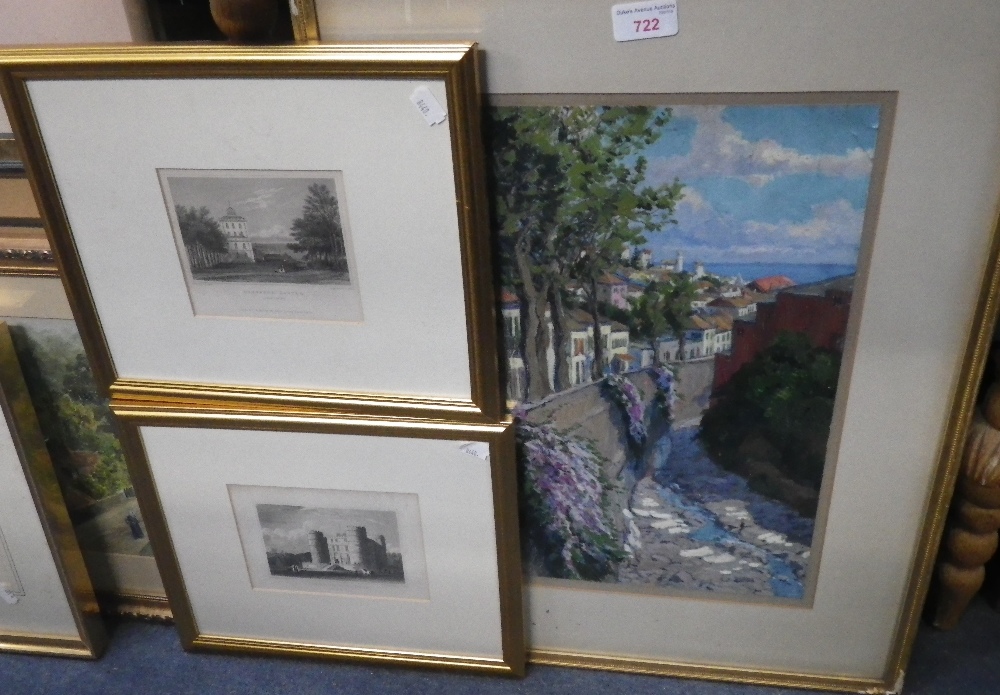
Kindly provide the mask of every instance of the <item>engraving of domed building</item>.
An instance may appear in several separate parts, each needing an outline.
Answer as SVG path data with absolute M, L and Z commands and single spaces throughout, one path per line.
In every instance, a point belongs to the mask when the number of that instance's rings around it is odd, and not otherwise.
M 229 205 L 225 215 L 218 221 L 221 229 L 226 238 L 228 253 L 233 256 L 233 260 L 251 263 L 256 262 L 253 245 L 247 236 L 247 225 L 246 218 L 237 214 L 233 207 Z

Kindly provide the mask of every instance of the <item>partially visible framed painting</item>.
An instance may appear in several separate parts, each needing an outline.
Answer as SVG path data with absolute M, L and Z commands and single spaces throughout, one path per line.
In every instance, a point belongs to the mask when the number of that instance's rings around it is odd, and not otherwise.
M 62 48 L 44 52 L 10 49 L 0 56 L 2 91 L 34 181 L 86 342 L 98 358 L 98 383 L 122 398 L 226 402 L 235 398 L 288 406 L 495 422 L 502 415 L 480 124 L 478 64 L 474 43 L 444 45 L 235 47 L 231 46 Z M 69 102 L 77 116 L 64 121 Z
M 373 663 L 395 663 L 514 675 L 523 674 L 524 650 L 512 424 L 462 425 L 321 415 L 306 417 L 207 408 L 173 408 L 131 401 L 112 403 L 121 420 L 133 476 L 184 647 L 188 649 L 336 658 Z
M 23 164 L 16 143 L 12 134 L 0 132 L 0 171 L 23 171 Z
M 0 443 L 4 482 L 0 515 L 0 651 L 85 658 L 97 658 L 105 648 L 106 638 L 94 593 L 31 402 L 6 325 L 0 322 L 0 404 L 6 425 Z
M 0 133 L 0 274 L 29 275 L 57 275 L 57 270 L 49 245 L 15 141 L 12 135 Z
M 887 7 L 858 0 L 837 3 L 709 0 L 680 4 L 676 36 L 616 42 L 608 3 L 592 0 L 539 3 L 520 0 L 390 3 L 373 12 L 363 0 L 315 0 L 316 34 L 322 41 L 419 40 L 426 36 L 474 36 L 487 56 L 485 80 L 492 105 L 497 238 L 506 257 L 500 304 L 508 340 L 507 394 L 521 420 L 522 504 L 528 514 L 569 498 L 614 517 L 589 516 L 565 542 L 529 544 L 530 660 L 553 664 L 870 692 L 897 691 L 902 682 L 957 466 L 957 455 L 997 304 L 995 234 L 1000 173 L 1000 58 L 992 48 L 1000 7 L 967 0 L 943 7 L 929 0 L 904 0 Z M 686 305 L 690 325 L 663 328 L 675 279 L 686 277 L 697 287 Z M 599 123 L 599 109 L 634 127 L 616 131 Z M 796 450 L 779 441 L 781 429 L 807 435 Z M 829 338 L 823 358 L 804 370 L 798 360 L 820 347 Z M 536 538 L 553 528 L 528 517 L 525 531 Z M 560 471 L 583 476 L 551 492 Z M 823 385 L 807 405 L 802 389 Z M 554 261 L 547 277 L 540 259 Z M 801 275 L 808 264 L 823 274 Z
M 169 608 L 126 466 L 115 423 L 106 399 L 100 396 L 61 285 L 56 278 L 0 278 L 0 320 L 5 322 L 65 503 L 102 609 L 106 612 L 158 619 L 170 618 Z

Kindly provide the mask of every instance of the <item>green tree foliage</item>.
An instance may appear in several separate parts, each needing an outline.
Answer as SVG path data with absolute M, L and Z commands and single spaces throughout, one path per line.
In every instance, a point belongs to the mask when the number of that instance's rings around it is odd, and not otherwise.
M 650 282 L 633 306 L 631 325 L 639 337 L 645 337 L 653 342 L 657 362 L 659 358 L 658 339 L 668 330 L 678 338 L 681 355 L 684 355 L 685 339 L 685 329 L 689 327 L 689 320 L 693 313 L 691 306 L 696 297 L 696 285 L 686 273 L 673 276 L 669 282 Z
M 551 342 L 546 317 L 549 297 L 565 280 L 559 276 L 560 250 L 557 237 L 559 230 L 556 222 L 559 205 L 566 192 L 566 180 L 561 174 L 562 160 L 551 139 L 557 124 L 554 110 L 550 108 L 493 109 L 487 132 L 493 157 L 492 180 L 495 220 L 500 246 L 504 284 L 516 289 L 524 301 L 520 350 L 526 364 L 528 400 L 537 400 L 552 392 L 547 378 L 546 355 Z
M 707 451 L 722 465 L 735 470 L 744 470 L 750 458 L 766 459 L 791 480 L 815 490 L 820 488 L 840 366 L 840 355 L 834 351 L 813 347 L 803 334 L 781 333 L 774 343 L 736 373 L 703 415 L 700 435 Z
M 207 207 L 194 208 L 179 205 L 175 208 L 183 242 L 187 245 L 192 246 L 199 245 L 208 250 L 223 253 L 227 252 L 227 240 L 218 223 L 211 215 Z
M 647 162 L 642 151 L 658 140 L 671 115 L 669 109 L 642 107 L 521 107 L 494 109 L 488 131 L 493 158 L 493 182 L 496 204 L 496 226 L 499 232 L 505 281 L 518 289 L 525 302 L 523 353 L 528 370 L 528 400 L 535 400 L 550 393 L 545 366 L 548 347 L 554 340 L 556 389 L 568 387 L 568 334 L 562 305 L 570 285 L 582 286 L 587 292 L 589 310 L 594 319 L 595 371 L 603 369 L 595 284 L 603 273 L 618 268 L 625 247 L 645 242 L 643 234 L 673 222 L 673 212 L 682 195 L 680 182 L 654 186 L 646 184 Z M 548 315 L 555 335 L 548 336 Z
M 11 326 L 11 333 L 22 369 L 49 452 L 60 473 L 60 482 L 95 500 L 117 493 L 130 486 L 123 453 L 107 403 L 99 394 L 91 373 L 78 336 L 69 336 L 47 331 L 37 331 L 32 335 L 22 326 Z M 85 474 L 75 462 L 80 455 L 96 457 L 96 465 Z
M 292 236 L 295 241 L 287 246 L 291 250 L 304 255 L 307 261 L 339 271 L 347 270 L 345 246 L 338 202 L 326 184 L 316 183 L 309 185 L 301 216 L 292 222 Z
M 654 349 L 654 359 L 658 361 L 659 357 L 658 341 L 660 337 L 667 331 L 667 324 L 661 304 L 662 298 L 656 283 L 652 282 L 646 288 L 640 296 L 632 303 L 629 320 L 622 323 L 627 323 L 634 337 L 650 340 Z
M 561 127 L 558 140 L 572 153 L 570 164 L 565 173 L 571 194 L 563 200 L 561 219 L 566 239 L 563 248 L 571 254 L 570 276 L 581 284 L 586 293 L 595 346 L 593 379 L 601 378 L 605 366 L 598 314 L 597 285 L 603 274 L 621 267 L 623 251 L 646 241 L 644 233 L 655 231 L 677 221 L 673 217 L 677 204 L 683 196 L 680 181 L 654 187 L 646 184 L 647 161 L 642 152 L 659 139 L 671 116 L 670 110 L 645 107 L 596 107 L 560 109 Z

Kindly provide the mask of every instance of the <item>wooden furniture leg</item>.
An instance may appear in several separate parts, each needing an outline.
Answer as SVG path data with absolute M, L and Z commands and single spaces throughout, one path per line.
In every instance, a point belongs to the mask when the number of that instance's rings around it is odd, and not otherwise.
M 998 546 L 998 530 L 1000 526 L 1000 432 L 977 413 L 968 437 L 961 471 L 938 563 L 939 594 L 933 622 L 936 627 L 946 630 L 955 627 L 973 597 L 983 584 L 985 573 L 984 565 L 992 557 Z

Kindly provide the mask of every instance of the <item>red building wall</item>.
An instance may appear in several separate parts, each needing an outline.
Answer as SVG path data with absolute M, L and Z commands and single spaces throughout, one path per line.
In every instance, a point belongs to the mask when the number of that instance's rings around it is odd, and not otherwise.
M 775 302 L 758 304 L 755 322 L 734 321 L 731 353 L 716 355 L 713 391 L 725 385 L 740 368 L 773 343 L 781 332 L 787 331 L 805 334 L 813 346 L 842 351 L 850 307 L 851 293 L 838 290 L 829 290 L 822 296 L 782 292 L 777 294 Z

